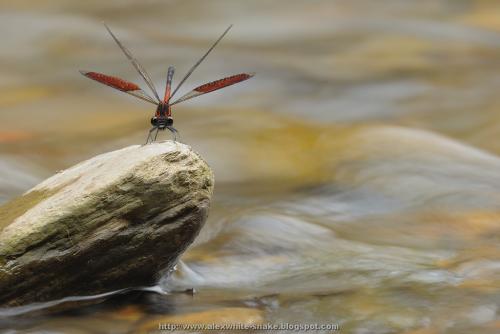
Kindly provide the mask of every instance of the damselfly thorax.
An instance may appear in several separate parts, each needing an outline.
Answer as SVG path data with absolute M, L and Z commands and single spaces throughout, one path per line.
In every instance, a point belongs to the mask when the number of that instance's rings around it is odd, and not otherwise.
M 133 56 L 130 51 L 123 46 L 107 25 L 104 25 L 114 40 L 146 83 L 153 95 L 152 97 L 134 83 L 124 80 L 120 78 L 96 72 L 84 71 L 79 71 L 84 75 L 89 78 L 153 104 L 157 106 L 155 114 L 151 119 L 151 128 L 147 137 L 146 144 L 150 141 L 155 141 L 160 130 L 170 130 L 174 136 L 174 140 L 176 140 L 178 131 L 173 127 L 172 106 L 195 97 L 218 90 L 223 88 L 251 78 L 254 75 L 250 73 L 241 73 L 210 82 L 197 87 L 175 100 L 172 99 L 181 86 L 222 39 L 232 26 L 229 26 L 201 58 L 193 65 L 171 94 L 171 89 L 174 72 L 174 67 L 170 66 L 168 70 L 164 98 L 160 98 L 151 78 L 142 65 Z M 156 130 L 154 137 L 152 133 Z

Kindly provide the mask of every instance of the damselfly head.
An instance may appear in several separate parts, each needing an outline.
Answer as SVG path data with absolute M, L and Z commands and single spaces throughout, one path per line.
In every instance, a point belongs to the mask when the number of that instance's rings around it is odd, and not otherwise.
M 169 127 L 173 125 L 173 118 L 171 117 L 158 117 L 154 116 L 156 117 L 151 118 L 151 125 L 154 127 L 156 127 L 161 130 L 165 130 L 168 126 Z

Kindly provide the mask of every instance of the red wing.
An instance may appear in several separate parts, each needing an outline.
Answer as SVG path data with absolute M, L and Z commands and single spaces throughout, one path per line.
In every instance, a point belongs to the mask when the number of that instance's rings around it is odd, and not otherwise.
M 202 85 L 195 88 L 169 105 L 173 105 L 195 97 L 218 90 L 226 87 L 246 80 L 254 76 L 254 74 L 250 73 L 251 74 L 245 73 L 235 75 L 231 76 L 211 82 Z
M 153 93 L 158 103 L 161 102 L 157 92 L 155 88 L 151 78 L 143 66 L 139 62 L 138 60 L 134 58 L 130 51 L 123 45 L 113 33 L 109 27 L 105 24 L 103 24 L 116 43 L 129 60 L 140 75 L 144 80 Z
M 116 89 L 156 105 L 158 103 L 148 95 L 137 85 L 131 82 L 115 77 L 95 72 L 80 71 L 80 73 L 89 78 Z

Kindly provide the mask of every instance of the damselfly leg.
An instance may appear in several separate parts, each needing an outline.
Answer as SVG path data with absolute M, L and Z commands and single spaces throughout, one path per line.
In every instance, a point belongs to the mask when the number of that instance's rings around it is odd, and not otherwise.
M 177 141 L 178 131 L 173 127 L 168 126 L 167 129 L 172 132 L 172 133 L 174 136 L 174 142 Z
M 152 132 L 156 129 L 157 131 L 158 127 L 154 127 L 150 129 L 148 135 L 147 139 L 145 144 L 147 145 L 148 144 L 150 139 L 152 135 Z

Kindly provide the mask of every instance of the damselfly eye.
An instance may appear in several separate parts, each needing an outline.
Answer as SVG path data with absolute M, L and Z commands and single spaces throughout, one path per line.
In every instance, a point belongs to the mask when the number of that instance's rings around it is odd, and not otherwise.
M 167 126 L 169 126 L 173 125 L 173 119 L 169 117 L 167 120 Z
M 151 123 L 153 126 L 157 126 L 158 123 L 157 118 L 151 118 Z

